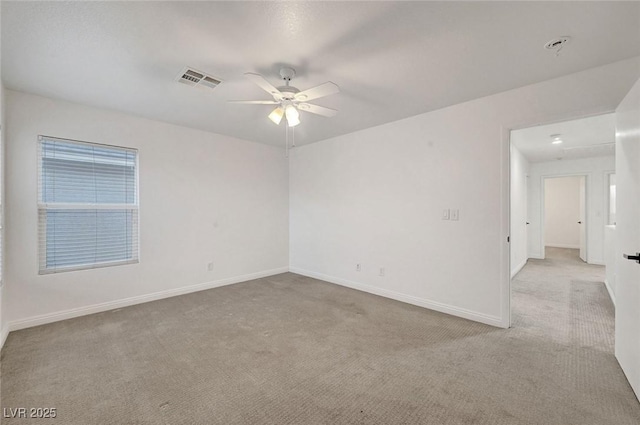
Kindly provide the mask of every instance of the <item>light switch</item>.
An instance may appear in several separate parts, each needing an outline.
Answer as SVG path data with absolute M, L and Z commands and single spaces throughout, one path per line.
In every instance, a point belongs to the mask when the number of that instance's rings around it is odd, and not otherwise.
M 451 216 L 450 219 L 454 221 L 458 221 L 459 219 L 459 210 L 457 209 L 452 209 L 450 215 Z
M 448 209 L 444 209 L 442 213 L 442 220 L 449 220 L 450 218 L 450 210 Z

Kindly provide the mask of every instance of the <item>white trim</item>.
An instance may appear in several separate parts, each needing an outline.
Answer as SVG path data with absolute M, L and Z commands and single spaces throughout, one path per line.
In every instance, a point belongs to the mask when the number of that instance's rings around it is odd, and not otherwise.
M 513 279 L 522 269 L 527 263 L 528 259 L 526 259 L 523 261 L 514 268 L 511 272 L 511 279 Z
M 434 301 L 416 297 L 385 289 L 380 288 L 365 284 L 351 281 L 293 267 L 290 267 L 290 272 L 346 287 L 360 291 L 384 297 L 433 310 L 474 321 L 498 327 L 505 328 L 509 327 L 500 317 L 492 316 Z
M 138 258 L 122 260 L 115 261 L 92 263 L 77 265 L 60 267 L 56 267 L 40 269 L 38 273 L 39 275 L 43 275 L 76 271 L 103 268 L 107 267 L 128 265 L 137 264 L 140 262 Z
M 511 128 L 500 125 L 501 141 L 501 157 L 500 178 L 501 182 L 500 211 L 500 220 L 501 224 L 500 243 L 500 314 L 502 318 L 501 322 L 499 326 L 505 328 L 511 327 L 512 320 L 511 309 L 511 277 L 510 273 L 511 265 L 511 158 Z
M 9 332 L 7 325 L 0 330 L 0 350 L 1 350 L 8 336 Z
M 607 280 L 605 278 L 604 283 L 606 288 L 609 295 L 614 306 L 615 308 L 616 304 L 616 299 L 615 294 L 609 284 Z
M 157 300 L 181 295 L 210 289 L 256 279 L 283 273 L 289 271 L 288 266 L 249 274 L 177 288 L 108 302 L 51 313 L 41 315 L 9 322 L 8 327 L 8 331 L 13 331 L 82 316 Z
M 611 175 L 615 175 L 617 170 L 613 170 L 605 170 L 603 173 L 604 202 L 605 218 L 604 222 L 605 226 L 612 225 L 616 225 L 610 222 L 610 179 Z
M 571 249 L 580 249 L 580 245 L 562 244 L 546 243 L 546 247 L 562 248 Z
M 543 260 L 545 259 L 545 257 L 539 254 L 533 254 L 528 256 L 528 259 L 532 259 Z

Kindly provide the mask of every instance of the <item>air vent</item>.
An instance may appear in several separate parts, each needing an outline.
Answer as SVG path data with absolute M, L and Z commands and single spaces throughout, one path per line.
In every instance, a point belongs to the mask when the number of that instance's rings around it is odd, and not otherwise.
M 211 76 L 191 68 L 185 68 L 178 76 L 175 81 L 191 86 L 199 87 L 205 89 L 214 89 L 222 81 Z
M 200 82 L 201 85 L 211 88 L 215 88 L 219 83 L 220 85 L 220 81 L 211 77 L 207 76 L 205 76 Z

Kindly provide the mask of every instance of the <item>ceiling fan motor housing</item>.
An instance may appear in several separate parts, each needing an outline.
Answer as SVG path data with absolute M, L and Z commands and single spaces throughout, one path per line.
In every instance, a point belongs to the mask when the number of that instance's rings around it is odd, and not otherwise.
M 295 87 L 286 85 L 288 86 L 284 86 L 278 87 L 278 89 L 282 95 L 282 99 L 287 100 L 293 100 L 295 99 L 295 95 L 301 91 Z
M 288 67 L 284 67 L 280 69 L 280 76 L 285 81 L 285 85 L 277 88 L 282 96 L 281 99 L 291 101 L 295 99 L 295 94 L 301 90 L 289 85 L 291 80 L 295 75 L 295 69 Z

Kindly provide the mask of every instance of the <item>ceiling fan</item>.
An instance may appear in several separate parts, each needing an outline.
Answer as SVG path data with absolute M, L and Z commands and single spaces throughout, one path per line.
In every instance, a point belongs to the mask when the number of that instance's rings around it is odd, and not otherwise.
M 273 97 L 273 100 L 237 100 L 229 101 L 230 103 L 251 104 L 279 105 L 267 117 L 278 126 L 285 116 L 289 127 L 294 127 L 300 123 L 299 115 L 299 111 L 303 111 L 327 117 L 332 117 L 336 115 L 338 111 L 336 110 L 308 103 L 307 101 L 316 99 L 340 92 L 338 85 L 331 82 L 326 82 L 315 87 L 302 91 L 295 87 L 290 85 L 290 81 L 295 75 L 295 70 L 292 68 L 285 67 L 280 70 L 280 76 L 284 81 L 284 85 L 276 88 L 271 84 L 260 74 L 252 73 L 244 73 L 245 76 Z

